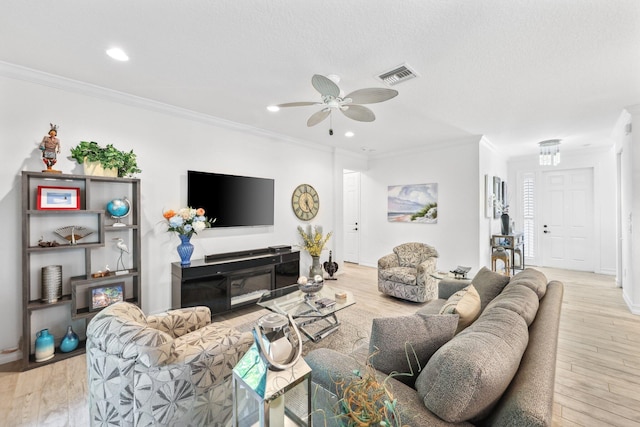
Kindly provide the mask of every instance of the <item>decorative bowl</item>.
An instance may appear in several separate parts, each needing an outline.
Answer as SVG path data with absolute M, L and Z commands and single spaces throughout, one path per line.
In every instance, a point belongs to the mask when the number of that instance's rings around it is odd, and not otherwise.
M 307 299 L 313 299 L 317 296 L 315 294 L 322 289 L 324 285 L 324 281 L 316 282 L 311 280 L 306 283 L 298 285 L 300 291 L 306 294 L 305 297 Z

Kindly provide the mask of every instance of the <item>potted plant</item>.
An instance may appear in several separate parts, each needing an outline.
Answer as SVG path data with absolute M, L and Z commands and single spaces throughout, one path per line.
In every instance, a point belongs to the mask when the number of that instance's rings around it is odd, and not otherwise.
M 90 175 L 116 176 L 121 177 L 130 176 L 141 171 L 138 167 L 135 153 L 132 150 L 128 152 L 118 150 L 111 143 L 102 148 L 97 142 L 81 141 L 77 146 L 71 149 L 71 158 L 84 165 L 86 173 Z

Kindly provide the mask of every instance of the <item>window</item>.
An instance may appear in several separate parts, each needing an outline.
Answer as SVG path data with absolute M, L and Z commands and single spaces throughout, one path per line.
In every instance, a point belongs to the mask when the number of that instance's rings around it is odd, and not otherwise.
M 526 173 L 523 178 L 523 220 L 523 227 L 525 247 L 525 257 L 531 258 L 535 257 L 536 252 L 535 239 L 535 176 L 531 173 Z

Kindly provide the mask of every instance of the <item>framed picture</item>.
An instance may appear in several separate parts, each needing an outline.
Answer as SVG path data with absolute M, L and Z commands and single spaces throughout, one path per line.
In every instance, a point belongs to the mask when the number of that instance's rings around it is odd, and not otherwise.
M 424 224 L 436 224 L 438 221 L 438 183 L 430 183 L 428 184 L 419 184 L 388 186 L 388 209 L 387 218 L 388 222 L 404 222 Z
M 71 187 L 62 187 L 38 186 L 37 191 L 37 210 L 80 210 L 80 189 Z
M 494 175 L 493 180 L 493 215 L 494 219 L 500 218 L 501 214 L 500 207 L 502 203 L 502 179 Z
M 98 311 L 108 306 L 117 302 L 124 301 L 124 282 L 122 282 L 92 287 L 89 289 L 90 293 L 89 310 L 91 312 Z

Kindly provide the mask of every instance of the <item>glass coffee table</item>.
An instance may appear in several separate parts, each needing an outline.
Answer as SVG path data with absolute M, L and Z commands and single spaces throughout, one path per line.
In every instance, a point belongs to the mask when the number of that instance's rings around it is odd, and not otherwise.
M 351 292 L 339 290 L 325 285 L 313 298 L 308 298 L 306 294 L 300 291 L 297 284 L 263 293 L 257 303 L 260 306 L 274 312 L 286 315 L 291 314 L 301 332 L 315 343 L 339 329 L 340 323 L 336 316 L 337 312 L 356 303 Z M 316 326 L 316 322 L 322 322 L 319 330 L 309 328 L 310 324 Z M 331 300 L 327 306 L 317 303 L 323 299 Z M 346 298 L 336 298 L 336 292 L 345 294 Z

